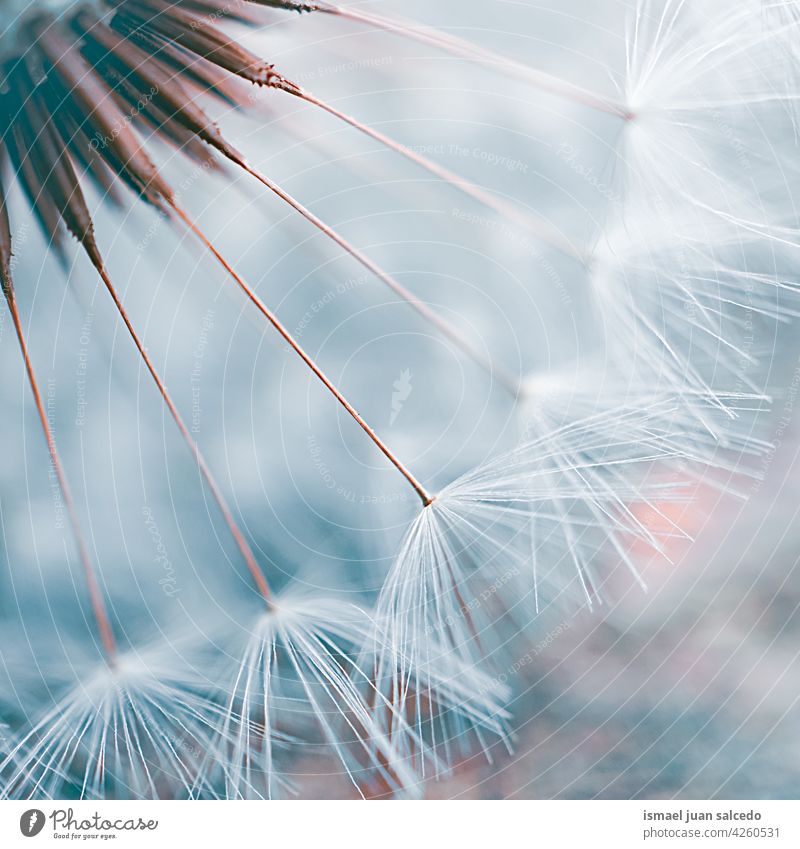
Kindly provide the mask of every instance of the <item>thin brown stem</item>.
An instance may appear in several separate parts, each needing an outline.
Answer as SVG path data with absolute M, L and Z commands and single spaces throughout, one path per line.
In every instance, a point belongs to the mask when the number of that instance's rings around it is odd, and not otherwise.
M 325 2 L 309 4 L 310 10 L 329 14 L 389 32 L 433 47 L 500 72 L 532 85 L 541 90 L 627 121 L 631 119 L 631 112 L 624 104 L 518 62 L 454 36 L 426 28 L 398 19 L 393 19 Z
M 55 472 L 73 532 L 82 566 L 92 609 L 108 666 L 113 667 L 116 661 L 117 649 L 113 631 L 99 583 L 79 521 L 76 508 L 45 409 L 28 349 L 13 288 L 9 280 L 5 280 L 2 288 L 9 308 L 37 412 L 47 444 L 52 466 Z
M 520 383 L 516 378 L 497 365 L 466 338 L 464 334 L 444 319 L 365 254 L 353 245 L 291 195 L 248 163 L 244 156 L 225 143 L 217 146 L 221 152 L 291 207 L 316 228 L 334 242 L 416 311 L 420 315 L 489 374 L 496 379 L 515 400 L 520 392 Z
M 93 243 L 87 242 L 84 246 L 113 301 L 116 308 L 179 430 L 183 439 L 189 448 L 208 487 L 221 512 L 227 526 L 257 588 L 267 603 L 271 604 L 272 595 L 265 576 L 244 536 L 238 526 L 223 494 L 197 444 L 191 435 L 168 391 L 136 331 L 108 274 L 98 250 Z
M 186 212 L 172 200 L 171 207 L 184 224 L 202 243 L 255 306 L 311 371 L 329 391 L 412 487 L 421 500 L 425 508 L 431 505 L 435 499 L 422 485 L 380 438 L 364 419 L 282 323 L 224 258 Z
M 587 260 L 583 253 L 551 225 L 542 219 L 526 214 L 511 204 L 482 189 L 469 180 L 403 145 L 392 138 L 369 126 L 314 95 L 293 82 L 277 76 L 271 85 L 325 111 L 445 182 L 479 203 L 533 233 L 535 237 L 555 248 L 562 253 L 583 263 Z

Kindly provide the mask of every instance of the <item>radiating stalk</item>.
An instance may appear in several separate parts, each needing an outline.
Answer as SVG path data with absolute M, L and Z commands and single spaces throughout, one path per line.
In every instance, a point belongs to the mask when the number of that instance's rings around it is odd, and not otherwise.
M 211 241 L 176 202 L 170 201 L 172 208 L 185 225 L 201 242 L 278 333 L 356 422 L 411 486 L 420 498 L 424 507 L 428 507 L 436 499 L 423 486 L 405 465 L 397 457 L 328 377 L 283 324 L 217 250 Z

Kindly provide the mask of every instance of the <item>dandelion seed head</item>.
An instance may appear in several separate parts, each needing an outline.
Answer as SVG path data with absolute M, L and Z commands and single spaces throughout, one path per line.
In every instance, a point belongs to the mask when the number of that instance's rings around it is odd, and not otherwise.
M 127 654 L 120 656 L 118 664 L 91 667 L 46 710 L 34 719 L 29 730 L 17 734 L 7 757 L 0 765 L 4 798 L 63 798 L 65 794 L 88 798 L 190 798 L 215 795 L 212 776 L 220 766 L 216 728 L 218 708 L 205 694 L 209 684 L 190 670 L 176 666 L 176 658 L 160 650 L 145 655 Z
M 622 130 L 616 172 L 627 193 L 638 193 L 661 204 L 677 200 L 728 215 L 742 201 L 753 204 L 754 183 L 763 199 L 780 179 L 773 150 L 765 156 L 763 121 L 778 121 L 780 108 L 764 111 L 772 105 L 790 104 L 797 94 L 785 85 L 785 62 L 774 61 L 774 42 L 765 26 L 759 4 L 685 3 L 680 0 L 637 0 L 627 25 L 625 101 L 634 116 Z M 751 178 L 743 182 L 742 173 Z
M 379 696 L 369 672 L 354 659 L 369 632 L 370 618 L 353 604 L 312 596 L 293 589 L 276 599 L 275 609 L 258 616 L 244 638 L 244 648 L 239 650 L 233 676 L 229 672 L 222 678 L 227 705 L 221 721 L 222 736 L 228 741 L 226 781 L 226 795 L 230 798 L 271 798 L 284 794 L 290 782 L 282 773 L 276 746 L 284 735 L 326 748 L 333 755 L 356 791 L 363 794 L 365 786 L 379 779 L 392 794 L 413 792 L 417 779 L 374 718 L 372 705 Z M 232 657 L 243 638 L 235 634 L 229 652 Z
M 663 407 L 644 411 L 626 407 L 538 433 L 512 450 L 489 460 L 444 488 L 435 502 L 413 521 L 381 592 L 376 609 L 376 620 L 386 639 L 381 651 L 383 673 L 390 679 L 394 703 L 404 711 L 423 693 L 434 703 L 448 705 L 453 697 L 447 674 L 424 676 L 426 672 L 459 668 L 484 669 L 501 668 L 519 636 L 528 632 L 544 604 L 557 603 L 569 608 L 582 601 L 591 605 L 602 596 L 602 565 L 609 554 L 637 574 L 626 548 L 636 539 L 658 551 L 659 539 L 635 514 L 632 506 L 675 496 L 674 483 L 649 479 L 653 464 L 672 457 L 672 449 L 664 442 L 657 426 Z M 478 698 L 461 704 L 477 734 L 502 733 L 502 711 L 497 709 L 503 691 L 475 687 Z

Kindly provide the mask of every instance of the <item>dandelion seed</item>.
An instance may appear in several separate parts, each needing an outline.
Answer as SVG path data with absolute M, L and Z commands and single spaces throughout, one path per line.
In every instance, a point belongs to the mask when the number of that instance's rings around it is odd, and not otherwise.
M 273 797 L 280 795 L 281 779 L 273 744 L 276 728 L 287 727 L 307 743 L 317 739 L 334 753 L 356 791 L 363 795 L 365 786 L 377 779 L 393 794 L 416 794 L 417 776 L 376 721 L 370 705 L 379 693 L 366 672 L 352 656 L 358 653 L 368 630 L 368 620 L 355 606 L 331 600 L 302 596 L 290 593 L 279 596 L 246 633 L 245 651 L 233 649 L 235 675 L 223 673 L 223 691 L 229 702 L 221 727 L 223 740 L 231 740 L 226 758 L 230 765 L 225 777 L 227 798 Z M 397 725 L 404 726 L 404 718 L 385 703 Z
M 376 609 L 376 621 L 388 637 L 383 666 L 390 671 L 395 701 L 405 707 L 409 694 L 423 690 L 416 681 L 417 669 L 446 666 L 449 660 L 470 667 L 501 659 L 508 642 L 504 627 L 514 628 L 514 618 L 529 622 L 539 611 L 541 587 L 553 588 L 553 600 L 566 601 L 580 594 L 589 605 L 602 596 L 602 582 L 595 565 L 605 551 L 622 558 L 636 575 L 635 566 L 625 554 L 626 545 L 637 539 L 656 551 L 661 547 L 656 535 L 633 511 L 636 504 L 650 505 L 655 500 L 687 499 L 682 481 L 649 479 L 653 466 L 676 457 L 659 424 L 664 407 L 643 411 L 624 409 L 591 417 L 534 439 L 477 467 L 443 489 L 412 523 L 383 587 Z M 565 563 L 572 577 L 564 577 Z
M 777 75 L 786 65 L 774 61 L 774 40 L 762 25 L 763 19 L 757 5 L 742 3 L 732 8 L 728 3 L 691 4 L 678 0 L 638 0 L 629 20 L 626 38 L 627 59 L 623 98 L 633 117 L 623 128 L 617 170 L 629 190 L 663 205 L 675 201 L 747 227 L 780 224 L 783 200 L 776 200 L 775 216 L 764 212 L 776 190 L 780 192 L 780 168 L 776 168 L 774 152 L 765 153 L 764 134 L 773 134 L 759 120 L 763 108 L 792 101 L 792 96 L 779 88 Z M 780 108 L 762 116 L 769 125 L 779 119 Z
M 0 762 L 1 798 L 63 798 L 74 795 L 80 798 L 186 798 L 215 797 L 219 779 L 214 775 L 222 763 L 218 730 L 219 708 L 203 693 L 208 686 L 190 672 L 181 670 L 170 650 L 156 649 L 145 653 L 120 655 L 113 666 L 85 666 L 80 681 L 31 724 L 31 729 L 17 734 L 6 757 Z

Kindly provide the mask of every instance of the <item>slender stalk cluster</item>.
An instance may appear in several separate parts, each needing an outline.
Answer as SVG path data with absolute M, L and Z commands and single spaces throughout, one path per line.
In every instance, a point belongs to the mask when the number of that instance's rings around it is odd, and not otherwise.
M 245 614 L 232 602 L 205 642 L 132 640 L 88 544 L 42 399 L 15 287 L 12 230 L 5 190 L 0 200 L 0 276 L 32 396 L 74 535 L 100 657 L 76 649 L 75 680 L 64 682 L 53 703 L 16 724 L 10 746 L 0 754 L 0 796 L 9 797 L 273 798 L 300 791 L 292 777 L 300 750 L 331 758 L 359 795 L 416 795 L 466 753 L 505 744 L 513 689 L 496 674 L 531 638 L 545 608 L 594 606 L 605 599 L 609 574 L 619 565 L 644 589 L 636 552 L 667 556 L 671 539 L 687 537 L 669 506 L 690 503 L 699 480 L 735 494 L 769 447 L 754 434 L 754 415 L 767 406 L 758 340 L 796 315 L 796 217 L 780 186 L 787 155 L 784 122 L 792 120 L 791 51 L 771 50 L 799 25 L 795 6 L 775 3 L 775 29 L 765 26 L 757 4 L 706 3 L 701 11 L 681 0 L 636 0 L 629 11 L 625 72 L 611 95 L 563 80 L 529 62 L 504 57 L 457 37 L 397 18 L 324 2 L 179 0 L 97 0 L 91 3 L 1 5 L 0 190 L 19 187 L 53 254 L 67 261 L 70 236 L 89 260 L 209 492 L 255 591 Z M 394 469 L 418 506 L 379 591 L 348 599 L 287 584 L 250 540 L 125 305 L 95 229 L 88 191 L 121 205 L 140 201 L 158 211 L 214 261 L 230 286 L 356 426 L 378 458 Z M 214 103 L 246 111 L 259 97 L 292 98 L 372 140 L 489 216 L 500 218 L 571 268 L 594 321 L 591 338 L 609 369 L 574 362 L 517 374 L 428 298 L 419 295 L 247 158 L 206 111 Z M 167 142 L 181 157 L 222 174 L 233 168 L 260 186 L 413 312 L 417 321 L 499 388 L 515 431 L 510 443 L 435 490 L 365 415 L 278 315 L 279 297 L 260 295 L 185 208 L 153 153 L 155 142 Z M 616 144 L 606 166 L 614 173 L 615 199 L 604 212 L 602 227 L 582 240 L 329 103 L 243 44 L 234 33 L 295 11 L 339 30 L 356 26 L 379 38 L 408 40 L 450 57 L 614 123 Z

